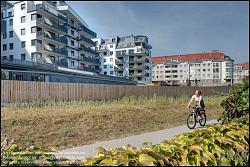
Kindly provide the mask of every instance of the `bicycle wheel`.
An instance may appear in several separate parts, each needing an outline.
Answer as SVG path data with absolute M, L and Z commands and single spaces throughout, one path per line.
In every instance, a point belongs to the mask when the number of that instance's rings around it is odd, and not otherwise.
M 187 125 L 189 129 L 193 129 L 196 125 L 196 115 L 193 113 L 192 113 L 188 115 L 187 120 Z
M 205 126 L 206 122 L 206 116 L 205 112 L 201 112 L 200 114 L 200 118 L 202 119 L 199 120 L 199 124 L 202 126 Z

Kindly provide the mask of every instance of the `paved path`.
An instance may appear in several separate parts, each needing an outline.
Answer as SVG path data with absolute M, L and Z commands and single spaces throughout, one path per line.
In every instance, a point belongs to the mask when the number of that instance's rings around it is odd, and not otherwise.
M 131 136 L 119 139 L 114 139 L 106 141 L 102 141 L 92 144 L 82 146 L 68 149 L 56 153 L 56 157 L 63 157 L 71 159 L 78 159 L 82 160 L 88 157 L 97 155 L 96 154 L 96 148 L 98 147 L 111 148 L 117 148 L 129 144 L 136 147 L 141 147 L 143 142 L 148 141 L 152 142 L 153 144 L 157 144 L 163 141 L 163 140 L 170 139 L 176 135 L 181 134 L 185 132 L 192 131 L 185 125 L 168 129 L 160 130 L 158 131 L 145 133 L 133 136 Z M 206 124 L 211 124 L 218 123 L 217 120 L 211 120 L 206 122 L 208 123 Z M 195 127 L 199 129 L 199 125 Z

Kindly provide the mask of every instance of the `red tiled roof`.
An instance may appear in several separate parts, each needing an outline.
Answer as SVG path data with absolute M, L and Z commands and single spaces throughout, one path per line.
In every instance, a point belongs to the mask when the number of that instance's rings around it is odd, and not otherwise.
M 176 59 L 182 61 L 190 61 L 195 60 L 212 59 L 224 59 L 224 53 L 221 53 L 217 52 L 215 53 L 200 53 L 190 54 L 180 55 L 164 56 L 152 57 L 152 62 L 154 63 L 165 62 L 167 60 L 172 59 Z
M 234 64 L 234 66 L 240 66 L 244 68 L 242 69 L 249 69 L 249 62 L 245 62 L 245 63 L 238 64 Z

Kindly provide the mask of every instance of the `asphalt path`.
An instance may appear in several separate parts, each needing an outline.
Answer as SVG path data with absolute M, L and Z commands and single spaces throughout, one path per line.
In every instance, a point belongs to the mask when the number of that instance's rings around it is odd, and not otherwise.
M 132 146 L 137 147 L 141 147 L 142 145 L 145 141 L 149 141 L 153 143 L 154 144 L 158 144 L 163 141 L 167 139 L 168 140 L 172 138 L 176 135 L 191 131 L 193 131 L 186 126 L 187 125 L 181 126 L 157 131 L 144 133 L 142 134 L 127 137 L 123 138 L 108 140 L 104 141 L 100 141 L 93 144 L 85 145 L 68 149 L 62 150 L 58 152 L 55 154 L 57 158 L 62 157 L 63 157 L 74 160 L 76 159 L 83 160 L 87 158 L 87 157 L 91 157 L 96 155 L 96 149 L 97 147 L 110 148 L 116 148 L 130 144 Z M 211 120 L 206 123 L 207 124 L 214 124 L 218 123 L 217 120 Z M 196 124 L 196 128 L 195 129 L 199 128 L 203 128 Z

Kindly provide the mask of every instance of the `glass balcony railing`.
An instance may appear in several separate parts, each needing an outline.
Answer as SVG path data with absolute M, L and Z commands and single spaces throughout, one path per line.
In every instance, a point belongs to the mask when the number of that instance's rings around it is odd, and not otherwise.
M 97 55 L 96 51 L 93 50 L 84 46 L 82 46 L 78 48 L 78 51 L 84 51 L 92 54 L 97 56 Z
M 52 47 L 48 45 L 38 44 L 36 44 L 36 48 L 39 50 L 43 50 L 55 53 L 60 54 L 67 56 L 68 54 L 68 52 L 66 48 L 58 48 Z
M 67 33 L 67 28 L 66 27 L 62 25 L 56 24 L 52 21 L 48 20 L 50 19 L 41 18 L 37 18 L 37 24 L 45 24 L 50 26 L 61 31 L 65 33 Z
M 91 46 L 95 46 L 95 42 L 90 39 L 83 36 L 79 36 L 81 37 L 77 38 L 77 40 L 87 42 L 87 43 L 93 45 Z
M 42 31 L 38 31 L 37 33 L 37 37 L 45 37 L 56 41 L 60 42 L 64 44 L 67 44 L 67 40 L 66 36 L 61 37 L 57 35 L 52 35 L 48 32 Z
M 87 61 L 88 62 L 96 64 L 101 65 L 101 62 L 98 60 L 97 59 L 84 56 L 79 56 L 79 60 Z
M 67 21 L 67 17 L 57 11 L 53 9 L 47 5 L 43 4 L 37 4 L 36 6 L 36 10 L 39 10 L 37 11 L 42 10 L 43 10 L 53 15 L 54 16 L 59 18 L 65 21 L 66 23 Z
M 77 27 L 78 31 L 83 31 L 89 34 L 94 38 L 98 37 L 97 36 L 96 33 L 86 27 L 82 26 L 79 26 Z

